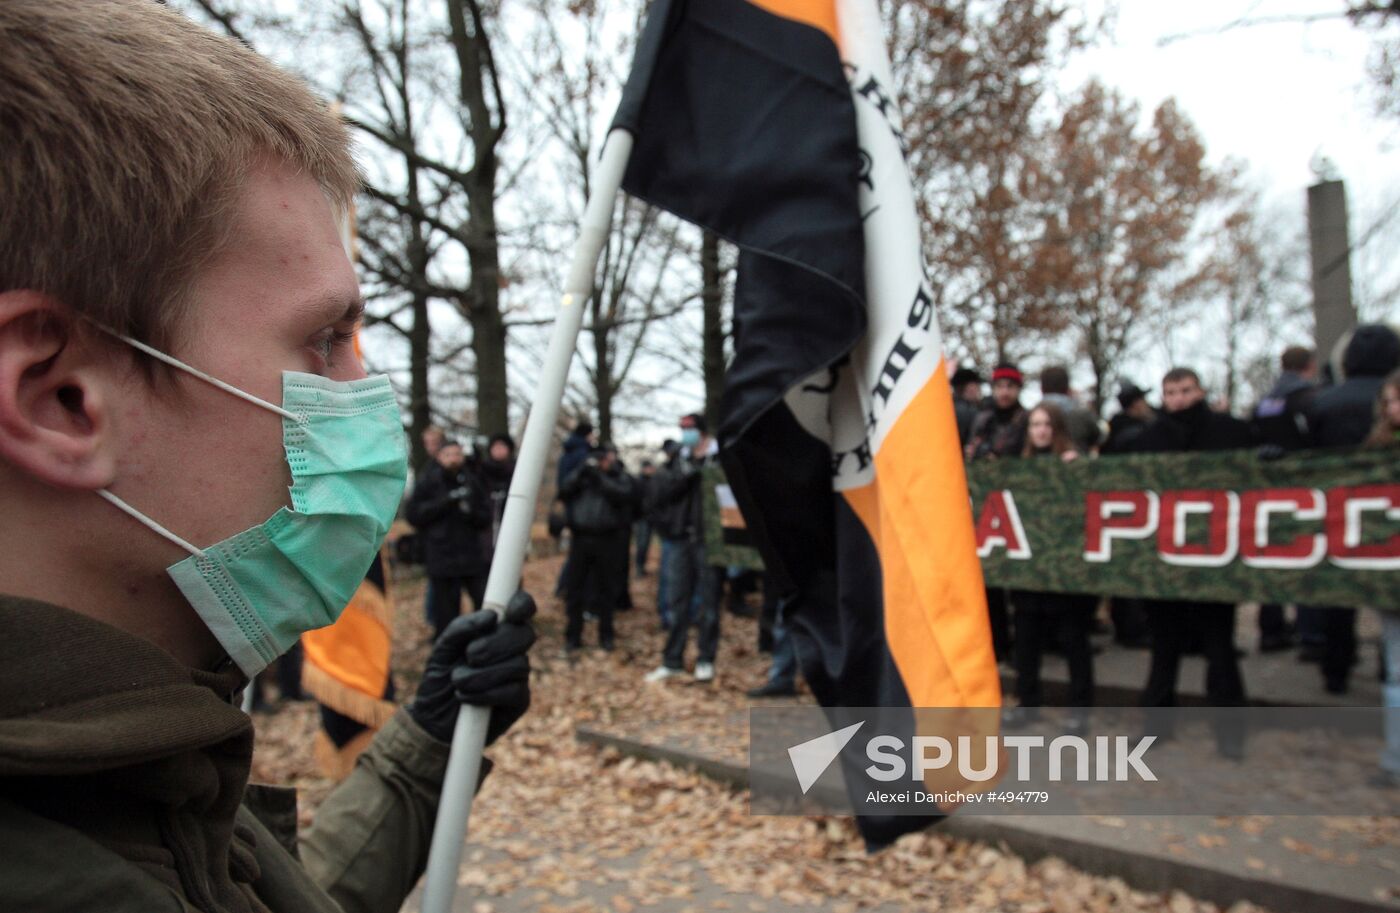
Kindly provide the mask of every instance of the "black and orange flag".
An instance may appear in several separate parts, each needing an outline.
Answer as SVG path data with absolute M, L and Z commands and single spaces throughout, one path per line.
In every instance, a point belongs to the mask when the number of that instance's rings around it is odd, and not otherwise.
M 321 704 L 321 728 L 316 736 L 315 753 L 323 772 L 335 779 L 344 779 L 375 733 L 396 710 L 390 664 L 392 643 L 392 607 L 383 549 L 336 623 L 301 635 L 303 652 L 302 687 Z
M 653 3 L 615 123 L 636 138 L 623 189 L 726 238 L 740 248 L 734 319 L 735 354 L 726 382 L 720 433 L 727 475 L 769 568 L 799 596 L 790 620 L 803 672 L 824 707 L 998 707 L 1001 702 L 969 501 L 930 281 L 925 270 L 902 130 L 875 0 L 659 0 Z M 862 817 L 859 826 L 873 847 L 928 823 L 928 819 Z

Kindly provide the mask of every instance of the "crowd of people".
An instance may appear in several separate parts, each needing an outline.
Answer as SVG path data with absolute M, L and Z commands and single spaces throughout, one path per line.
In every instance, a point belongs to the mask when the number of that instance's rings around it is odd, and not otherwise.
M 718 446 L 703 415 L 692 413 L 679 417 L 676 437 L 666 440 L 654 458 L 645 456 L 631 473 L 614 445 L 599 441 L 592 423 L 580 420 L 562 442 L 555 479 L 556 498 L 549 516 L 550 535 L 567 541 L 567 555 L 554 592 L 565 608 L 564 651 L 571 657 L 584 647 L 588 630 L 597 629 L 591 642 L 607 653 L 616 649 L 615 613 L 633 609 L 629 579 L 655 574 L 657 627 L 665 637 L 656 666 L 643 676 L 648 684 L 686 676 L 688 647 L 694 630 L 695 652 L 690 678 L 702 683 L 715 679 L 722 613 L 759 617 L 759 649 L 774 656 L 768 676 L 748 693 L 758 698 L 796 695 L 797 665 L 794 647 L 782 622 L 779 595 L 760 572 L 711 564 L 706 549 L 702 470 L 718 462 Z M 402 559 L 423 563 L 429 583 L 423 612 L 436 633 L 461 611 L 464 594 L 474 608 L 480 605 L 505 496 L 514 466 L 514 444 L 504 434 L 469 450 L 434 426 L 424 432 L 423 443 L 430 459 L 416 471 L 404 514 L 416 532 L 399 541 Z M 761 592 L 761 608 L 750 607 L 748 596 Z M 659 546 L 652 569 L 653 544 Z
M 1112 457 L 1117 454 L 1216 451 L 1255 448 L 1264 460 L 1302 449 L 1400 446 L 1400 338 L 1387 326 L 1376 324 L 1356 327 L 1345 348 L 1339 377 L 1325 377 L 1310 349 L 1296 345 L 1281 353 L 1279 379 L 1246 416 L 1211 407 L 1199 374 L 1189 367 L 1174 367 L 1162 377 L 1160 407 L 1149 405 L 1149 391 L 1125 382 L 1118 396 L 1119 411 L 1105 424 L 1073 395 L 1065 367 L 1049 365 L 1040 372 L 1041 400 L 1028 408 L 1022 399 L 1026 378 L 1013 363 L 998 364 L 990 376 L 990 395 L 983 397 L 983 378 L 974 368 L 960 368 L 952 378 L 957 425 L 968 461 L 1051 457 L 1066 461 Z M 1108 615 L 1115 639 L 1122 645 L 1151 649 L 1141 701 L 1148 707 L 1175 706 L 1180 657 L 1193 651 L 1205 655 L 1207 701 L 1213 706 L 1240 706 L 1247 698 L 1235 641 L 1236 605 L 1224 603 L 1113 599 Z M 1011 726 L 1035 719 L 1042 701 L 1040 666 L 1047 649 L 1060 649 L 1069 663 L 1069 703 L 1087 707 L 1094 701 L 1093 654 L 1089 642 L 1101 595 L 987 590 L 995 653 L 1014 667 L 1017 704 L 1004 715 Z M 1325 691 L 1344 695 L 1357 662 L 1356 608 L 1298 605 L 1291 624 L 1282 605 L 1263 605 L 1259 612 L 1259 649 L 1266 652 L 1299 648 L 1299 659 L 1320 664 Z M 1383 626 L 1381 660 L 1387 706 L 1400 706 L 1400 603 L 1379 606 Z M 1391 785 L 1400 784 L 1400 753 L 1392 750 L 1381 775 Z
M 1126 381 L 1119 389 L 1116 412 L 1106 423 L 1072 390 L 1067 367 L 1051 364 L 1038 372 L 1039 402 L 1025 403 L 1026 377 L 1014 363 L 998 364 L 987 378 L 971 367 L 960 367 L 952 377 L 956 424 L 967 461 L 1016 459 L 1093 460 L 1123 454 L 1255 449 L 1266 459 L 1304 448 L 1400 445 L 1400 338 L 1384 325 L 1364 325 L 1353 331 L 1337 379 L 1324 379 L 1311 349 L 1295 345 L 1281 352 L 1279 379 L 1246 415 L 1213 408 L 1197 371 L 1177 366 L 1162 376 L 1158 406 L 1149 402 L 1153 392 Z M 615 648 L 614 613 L 631 607 L 629 579 L 647 574 L 653 539 L 659 541 L 656 619 L 666 636 L 659 663 L 644 679 L 656 683 L 684 675 L 691 628 L 697 630 L 693 680 L 713 680 L 723 604 L 743 613 L 750 575 L 709 563 L 705 550 L 701 470 L 717 460 L 718 448 L 701 414 L 680 417 L 677 436 L 632 474 L 610 443 L 600 443 L 591 424 L 581 421 L 564 442 L 558 465 L 553 534 L 569 533 L 569 552 L 556 589 L 566 608 L 565 650 L 582 649 L 588 624 L 596 625 L 596 645 L 607 652 Z M 1182 656 L 1201 652 L 1207 661 L 1206 697 L 1213 706 L 1242 706 L 1247 698 L 1236 643 L 1236 605 L 988 588 L 987 597 L 995 654 L 1014 671 L 1015 705 L 1005 712 L 1010 726 L 1034 721 L 1042 703 L 1041 665 L 1048 650 L 1062 652 L 1069 669 L 1068 703 L 1077 708 L 1095 703 L 1093 632 L 1108 630 L 1122 647 L 1149 649 L 1141 701 L 1146 707 L 1174 706 Z M 430 593 L 426 612 L 437 630 L 450 619 L 463 592 L 479 603 L 501 501 L 491 498 L 508 487 L 513 446 L 500 436 L 479 456 L 468 456 L 453 442 L 425 441 L 435 458 L 423 469 L 409 502 L 408 519 L 425 531 Z M 1345 694 L 1357 659 L 1355 608 L 1263 605 L 1259 610 L 1259 649 L 1266 652 L 1298 648 L 1301 660 L 1319 663 L 1325 690 Z M 781 598 L 758 579 L 763 595 L 761 647 L 774 653 L 769 679 L 749 692 L 754 698 L 796 694 L 797 663 L 781 617 Z M 1400 615 L 1384 611 L 1383 658 L 1390 704 L 1400 704 Z

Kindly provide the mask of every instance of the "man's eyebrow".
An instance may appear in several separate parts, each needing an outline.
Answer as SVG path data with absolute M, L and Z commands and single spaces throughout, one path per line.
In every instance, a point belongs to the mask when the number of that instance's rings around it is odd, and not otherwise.
M 306 310 L 316 315 L 318 322 L 332 323 L 359 322 L 363 316 L 366 304 L 362 295 L 349 296 L 339 293 L 330 293 L 308 304 Z
M 348 303 L 339 322 L 353 322 L 357 324 L 362 320 L 366 309 L 366 302 L 363 296 L 357 296 Z

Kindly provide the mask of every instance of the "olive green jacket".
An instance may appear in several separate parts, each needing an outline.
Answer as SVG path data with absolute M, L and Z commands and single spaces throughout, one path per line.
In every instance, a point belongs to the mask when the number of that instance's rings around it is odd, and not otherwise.
M 41 913 L 56 911 L 251 913 L 390 913 L 397 910 L 423 871 L 449 746 L 433 740 L 401 711 L 380 731 L 349 777 L 323 802 L 312 828 L 297 843 L 294 792 L 247 785 L 253 747 L 252 720 L 229 702 L 244 680 L 235 668 L 218 674 L 191 670 L 151 643 L 75 612 L 29 600 L 0 595 L 0 909 Z

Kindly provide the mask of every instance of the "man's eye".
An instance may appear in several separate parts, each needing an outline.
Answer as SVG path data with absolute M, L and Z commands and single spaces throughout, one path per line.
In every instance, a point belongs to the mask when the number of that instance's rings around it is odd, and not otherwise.
M 332 328 L 328 328 L 314 340 L 312 347 L 326 362 L 328 366 L 334 365 L 334 357 L 338 351 L 352 342 L 354 337 L 354 331 L 343 331 Z

